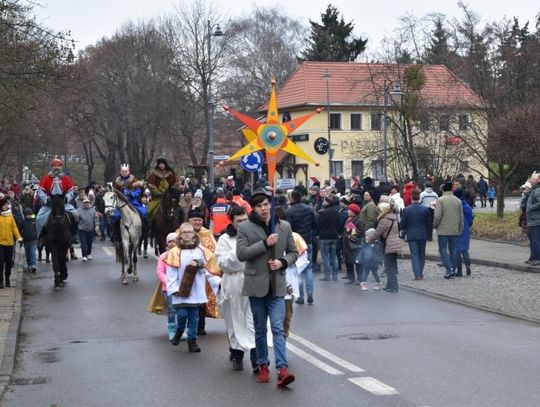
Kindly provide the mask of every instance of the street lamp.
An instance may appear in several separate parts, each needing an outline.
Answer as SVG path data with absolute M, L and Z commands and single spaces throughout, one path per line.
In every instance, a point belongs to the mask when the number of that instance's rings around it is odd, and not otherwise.
M 212 32 L 213 25 L 212 27 L 210 20 L 207 20 L 207 42 L 208 56 L 207 60 L 208 78 L 208 85 L 206 110 L 207 116 L 207 128 L 209 163 L 209 179 L 211 188 L 214 188 L 214 157 L 215 153 L 214 149 L 213 130 L 213 116 L 214 106 L 212 100 L 211 77 L 212 73 L 211 58 L 211 36 L 220 37 L 224 35 L 217 23 L 215 26 L 215 31 Z
M 329 89 L 329 83 L 331 76 L 329 73 L 328 68 L 325 68 L 324 75 L 323 73 L 323 78 L 326 82 L 326 89 L 327 103 L 326 107 L 327 113 L 327 127 L 328 149 L 328 167 L 329 183 L 331 183 L 332 169 L 332 163 L 333 153 L 331 139 L 331 127 L 330 112 Z
M 383 128 L 384 147 L 383 171 L 385 182 L 388 183 L 387 170 L 387 115 L 388 97 L 389 95 L 401 97 L 403 94 L 399 82 L 395 84 L 392 91 L 389 91 L 390 84 L 387 84 L 387 80 L 384 80 L 384 86 L 383 109 L 383 120 L 382 124 Z

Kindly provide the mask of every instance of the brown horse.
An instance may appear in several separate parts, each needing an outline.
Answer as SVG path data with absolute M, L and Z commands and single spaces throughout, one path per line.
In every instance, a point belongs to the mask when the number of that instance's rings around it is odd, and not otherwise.
M 166 238 L 168 234 L 177 230 L 181 223 L 180 209 L 179 205 L 180 195 L 180 191 L 175 188 L 169 188 L 163 195 L 159 206 L 152 221 L 154 230 L 154 234 L 157 241 L 157 246 L 160 254 L 166 250 Z

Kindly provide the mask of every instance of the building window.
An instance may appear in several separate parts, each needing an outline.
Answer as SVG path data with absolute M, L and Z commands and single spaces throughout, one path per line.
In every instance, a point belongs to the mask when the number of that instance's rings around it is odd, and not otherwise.
M 330 129 L 335 130 L 339 130 L 342 128 L 341 125 L 341 113 L 330 113 Z
M 364 177 L 364 162 L 360 160 L 355 160 L 351 161 L 351 177 L 353 176 L 357 176 L 361 179 L 365 178 Z
M 383 160 L 374 160 L 371 165 L 372 167 L 372 177 L 379 180 L 383 178 L 384 177 L 383 164 Z
M 449 131 L 450 129 L 450 119 L 448 115 L 444 114 L 439 117 L 439 130 L 442 131 Z
M 429 132 L 431 129 L 431 124 L 430 117 L 428 116 L 424 117 L 420 120 L 420 127 L 421 131 L 425 132 Z
M 362 130 L 362 114 L 360 113 L 351 113 L 350 116 L 350 129 L 353 130 Z
M 339 176 L 343 174 L 343 161 L 332 161 L 331 164 L 331 176 Z
M 469 116 L 466 114 L 462 114 L 464 115 L 459 115 L 459 131 L 467 131 L 469 128 Z
M 378 113 L 371 113 L 371 130 L 380 131 L 381 129 L 382 115 Z

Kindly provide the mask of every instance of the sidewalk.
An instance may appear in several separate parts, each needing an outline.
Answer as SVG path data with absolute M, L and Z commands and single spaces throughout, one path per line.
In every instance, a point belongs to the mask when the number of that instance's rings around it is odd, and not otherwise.
M 527 266 L 524 262 L 529 256 L 529 247 L 474 239 L 471 243 L 472 276 L 444 281 L 444 269 L 437 266 L 439 259 L 437 241 L 428 242 L 427 251 L 428 262 L 425 269 L 425 279 L 420 281 L 412 281 L 412 272 L 408 252 L 408 245 L 403 243 L 403 255 L 399 261 L 399 283 L 401 287 L 424 294 L 505 315 L 523 319 L 540 324 L 540 301 L 538 301 L 538 287 L 540 287 L 540 267 Z M 12 287 L 0 289 L 0 400 L 7 387 L 13 372 L 22 317 L 23 273 L 21 263 L 22 256 L 19 252 L 17 264 L 12 268 Z

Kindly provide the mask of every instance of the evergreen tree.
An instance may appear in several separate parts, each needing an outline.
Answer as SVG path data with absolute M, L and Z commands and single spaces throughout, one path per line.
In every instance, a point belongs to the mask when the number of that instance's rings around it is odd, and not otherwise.
M 303 60 L 322 61 L 353 62 L 364 51 L 367 43 L 367 39 L 357 38 L 359 39 L 352 38 L 352 33 L 354 26 L 352 22 L 346 23 L 335 6 L 329 4 L 325 13 L 321 13 L 321 24 L 310 20 L 311 27 L 310 44 L 307 50 L 302 53 Z
M 435 26 L 432 32 L 426 52 L 425 62 L 429 64 L 440 64 L 448 66 L 450 65 L 450 50 L 448 44 L 448 34 L 444 26 L 441 18 L 437 18 L 434 22 Z

